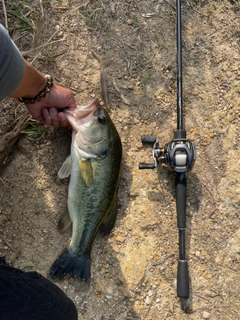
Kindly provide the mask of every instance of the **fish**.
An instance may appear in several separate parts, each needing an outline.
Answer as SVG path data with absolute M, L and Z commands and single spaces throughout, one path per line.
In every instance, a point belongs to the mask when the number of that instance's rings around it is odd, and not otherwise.
M 58 225 L 59 229 L 63 231 L 72 225 L 72 232 L 70 244 L 55 261 L 50 270 L 50 274 L 53 278 L 57 278 L 61 279 L 67 275 L 88 282 L 91 277 L 91 250 L 95 237 L 99 231 L 105 236 L 109 235 L 114 226 L 117 215 L 117 194 L 121 176 L 122 158 L 122 145 L 120 137 L 113 122 L 105 108 L 98 103 L 100 102 L 96 99 L 88 105 L 71 110 L 65 110 L 66 116 L 73 129 L 72 134 L 71 151 L 70 155 L 64 162 L 58 173 L 59 178 L 66 178 L 70 175 L 67 204 L 60 217 Z

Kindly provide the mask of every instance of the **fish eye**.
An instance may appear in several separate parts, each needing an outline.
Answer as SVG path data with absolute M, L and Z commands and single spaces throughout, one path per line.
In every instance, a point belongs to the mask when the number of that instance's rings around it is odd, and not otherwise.
M 105 124 L 105 117 L 106 116 L 100 115 L 98 117 L 98 122 L 101 124 Z

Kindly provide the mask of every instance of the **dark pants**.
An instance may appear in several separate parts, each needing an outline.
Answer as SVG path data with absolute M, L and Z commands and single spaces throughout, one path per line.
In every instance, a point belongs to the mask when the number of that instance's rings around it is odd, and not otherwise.
M 6 265 L 0 265 L 0 319 L 3 320 L 77 320 L 78 318 L 76 308 L 74 304 L 58 287 L 36 272 L 24 272 L 18 269 L 13 268 Z

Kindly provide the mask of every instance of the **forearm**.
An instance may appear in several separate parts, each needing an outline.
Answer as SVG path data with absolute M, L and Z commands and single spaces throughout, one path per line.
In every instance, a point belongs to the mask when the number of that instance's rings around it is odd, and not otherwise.
M 44 75 L 36 69 L 29 63 L 25 60 L 24 61 L 24 74 L 21 82 L 14 92 L 10 94 L 11 97 L 16 98 L 24 97 L 25 98 L 32 98 L 39 94 L 44 88 L 46 85 L 47 80 L 46 79 Z

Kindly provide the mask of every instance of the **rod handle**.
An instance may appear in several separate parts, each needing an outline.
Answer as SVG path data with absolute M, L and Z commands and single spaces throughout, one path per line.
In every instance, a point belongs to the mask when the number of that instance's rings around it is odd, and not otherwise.
M 179 260 L 178 262 L 177 281 L 177 295 L 181 298 L 189 298 L 189 283 L 188 268 L 187 261 L 185 260 Z
M 186 228 L 186 180 L 185 173 L 177 173 L 176 180 L 175 179 L 176 196 L 176 200 L 177 218 L 177 222 L 178 228 Z

